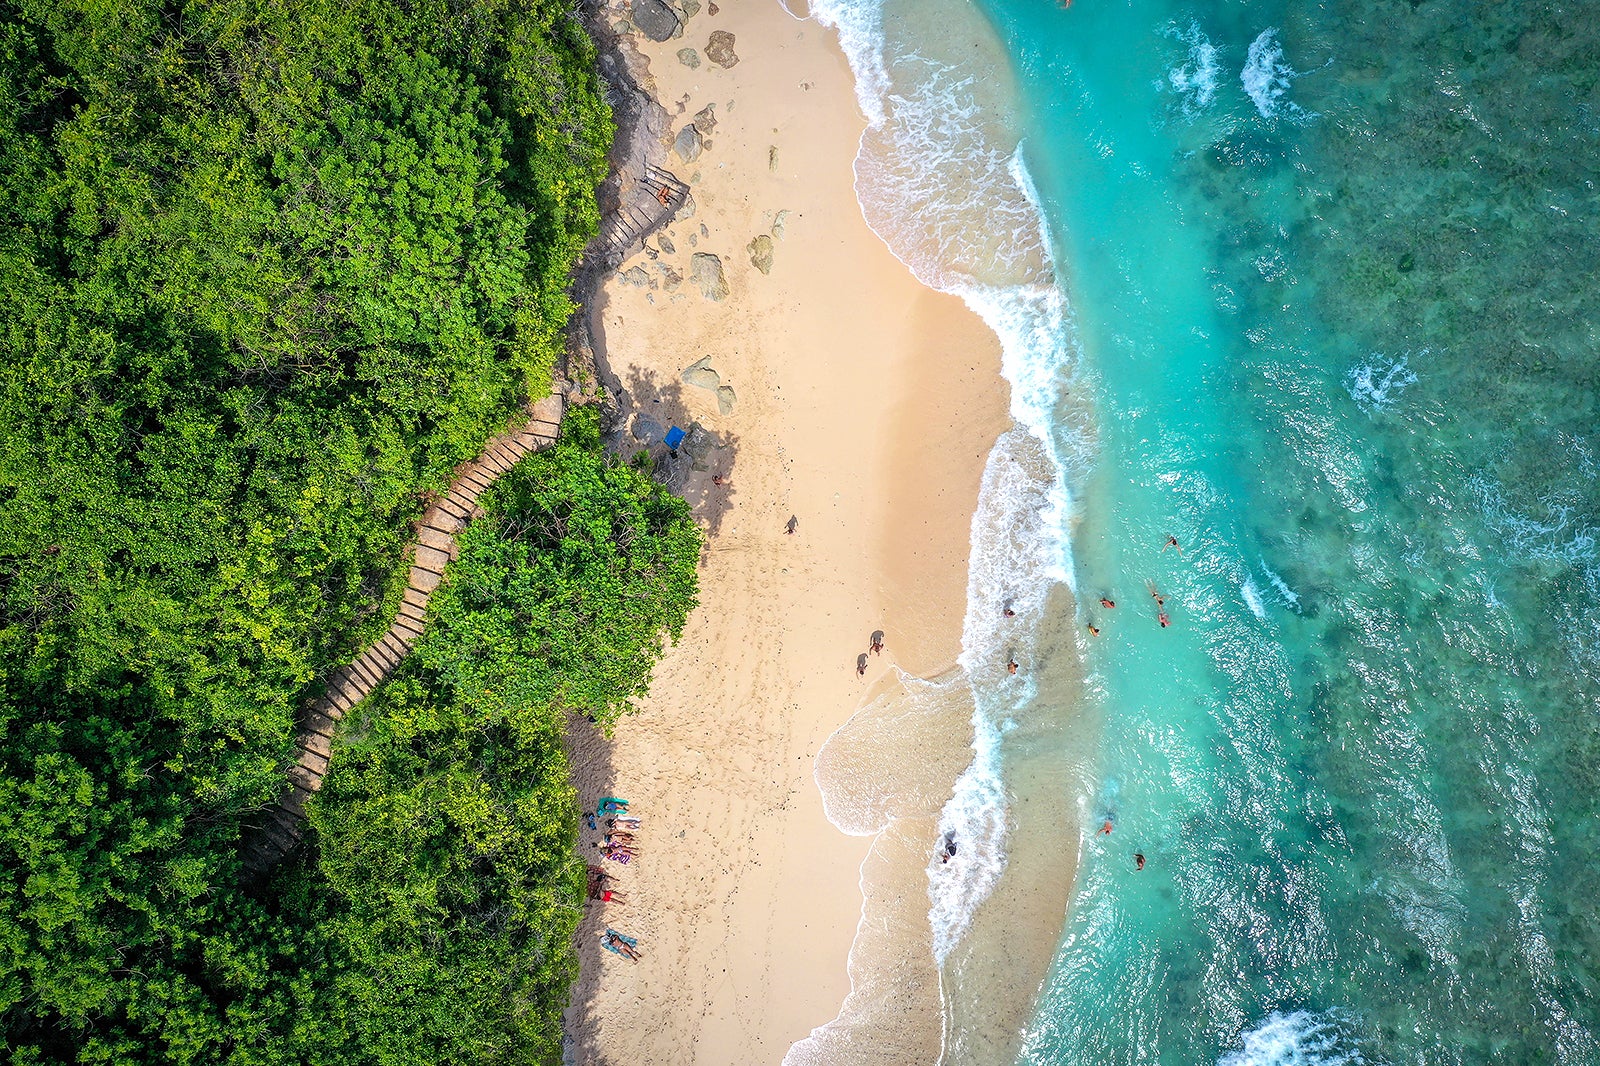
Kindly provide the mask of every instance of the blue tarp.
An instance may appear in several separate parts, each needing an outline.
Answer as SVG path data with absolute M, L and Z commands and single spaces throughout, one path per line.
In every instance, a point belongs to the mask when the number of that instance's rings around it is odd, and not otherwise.
M 665 443 L 669 449 L 676 450 L 686 437 L 685 431 L 677 426 L 671 426 L 667 432 L 664 439 Z

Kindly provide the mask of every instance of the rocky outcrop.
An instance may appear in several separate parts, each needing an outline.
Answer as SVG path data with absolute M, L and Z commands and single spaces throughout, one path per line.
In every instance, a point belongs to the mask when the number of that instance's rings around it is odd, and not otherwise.
M 711 33 L 704 51 L 706 58 L 711 62 L 726 69 L 734 66 L 740 61 L 735 51 L 735 35 L 726 31 L 718 30 Z
M 699 287 L 704 297 L 709 300 L 720 301 L 728 296 L 730 289 L 726 280 L 721 259 L 716 255 L 705 253 L 695 253 L 691 260 L 691 277 Z

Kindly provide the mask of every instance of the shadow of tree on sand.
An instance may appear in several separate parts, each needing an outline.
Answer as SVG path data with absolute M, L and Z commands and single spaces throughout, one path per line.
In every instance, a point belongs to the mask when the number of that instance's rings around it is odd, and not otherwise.
M 695 421 L 686 401 L 686 387 L 679 379 L 664 379 L 648 369 L 630 368 L 627 379 L 621 382 L 617 393 L 618 411 L 617 424 L 606 442 L 610 448 L 627 459 L 641 451 L 648 452 L 657 479 L 690 504 L 696 517 L 708 534 L 715 536 L 733 505 L 734 478 L 739 438 L 731 433 L 714 431 Z M 675 450 L 667 447 L 664 438 L 673 426 L 683 429 L 687 435 Z
M 564 1060 L 592 1066 L 609 1066 L 610 1061 L 599 1049 L 599 1035 L 603 1026 L 617 1023 L 616 1017 L 604 1017 L 600 985 L 601 968 L 608 963 L 622 964 L 619 956 L 608 955 L 601 945 L 601 936 L 613 923 L 625 931 L 630 928 L 626 913 L 613 913 L 615 905 L 608 906 L 597 901 L 586 901 L 584 914 L 577 931 L 576 942 L 580 973 L 573 985 L 564 1020 Z M 599 797 L 619 794 L 620 783 L 612 760 L 612 744 L 599 730 L 576 714 L 569 719 L 566 745 L 569 755 L 572 777 L 582 811 L 594 812 Z M 589 831 L 586 824 L 579 824 L 579 850 L 596 856 L 587 862 L 609 867 L 588 844 L 599 838 L 599 831 Z M 621 883 L 614 886 L 625 890 L 633 886 Z

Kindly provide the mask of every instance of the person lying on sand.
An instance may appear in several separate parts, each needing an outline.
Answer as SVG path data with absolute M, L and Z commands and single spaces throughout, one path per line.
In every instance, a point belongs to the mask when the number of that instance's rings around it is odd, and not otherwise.
M 602 902 L 615 903 L 621 905 L 626 905 L 626 898 L 624 894 L 615 890 L 597 886 L 590 891 L 590 898 Z
M 634 834 L 625 832 L 610 832 L 605 834 L 604 841 L 607 845 L 617 845 L 632 846 L 635 841 Z
M 635 816 L 624 816 L 607 819 L 605 823 L 608 828 L 619 828 L 627 830 L 635 830 L 639 828 L 641 824 L 641 820 Z M 591 828 L 595 828 L 591 824 Z
M 614 952 L 622 955 L 633 961 L 639 961 L 642 957 L 642 953 L 627 939 L 613 931 L 608 930 L 603 936 L 602 941 L 603 945 Z

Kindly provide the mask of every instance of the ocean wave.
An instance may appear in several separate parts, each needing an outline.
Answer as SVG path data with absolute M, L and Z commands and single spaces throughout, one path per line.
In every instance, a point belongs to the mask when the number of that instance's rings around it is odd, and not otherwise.
M 1187 46 L 1186 60 L 1167 71 L 1167 85 L 1180 97 L 1183 113 L 1192 119 L 1213 104 L 1220 86 L 1221 69 L 1219 48 L 1208 39 L 1197 23 L 1191 22 L 1185 30 L 1172 23 L 1165 32 Z
M 1347 1018 L 1339 1011 L 1315 1012 L 1300 1010 L 1290 1013 L 1274 1012 L 1255 1028 L 1242 1034 L 1242 1048 L 1219 1058 L 1219 1066 L 1363 1066 L 1371 1061 L 1362 1053 L 1357 1036 Z
M 1375 353 L 1370 360 L 1359 364 L 1346 372 L 1345 379 L 1346 388 L 1359 407 L 1370 414 L 1391 408 L 1402 391 L 1419 380 L 1417 375 L 1408 365 L 1408 354 L 1395 359 Z
M 1249 46 L 1246 63 L 1240 74 L 1241 83 L 1261 117 L 1271 119 L 1287 116 L 1302 119 L 1315 118 L 1314 114 L 1306 111 L 1285 98 L 1293 83 L 1302 73 L 1294 70 L 1287 62 L 1275 28 L 1268 28 L 1260 33 Z

